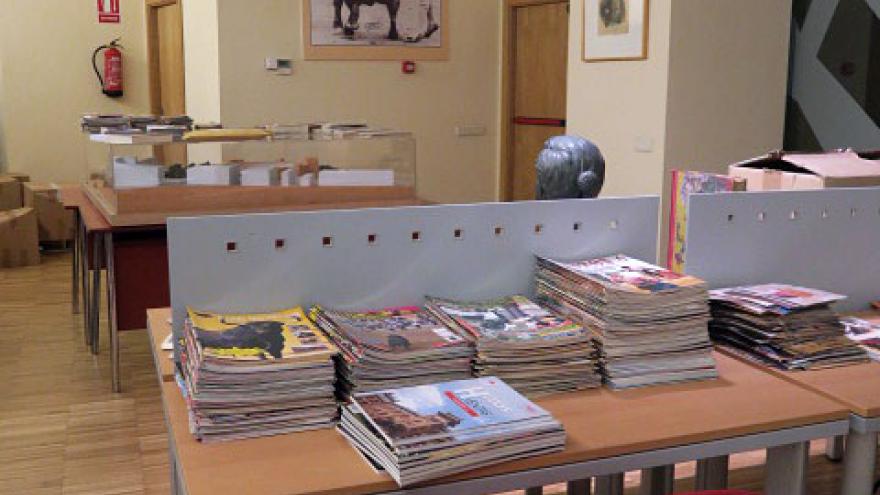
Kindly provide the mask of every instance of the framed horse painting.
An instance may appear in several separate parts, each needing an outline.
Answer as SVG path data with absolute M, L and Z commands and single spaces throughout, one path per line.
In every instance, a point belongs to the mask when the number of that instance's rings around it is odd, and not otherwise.
M 583 59 L 588 62 L 635 60 L 646 60 L 648 55 L 649 0 L 583 0 L 584 5 L 583 18 Z
M 303 0 L 303 30 L 305 58 L 309 60 L 447 60 L 449 56 L 449 0 Z

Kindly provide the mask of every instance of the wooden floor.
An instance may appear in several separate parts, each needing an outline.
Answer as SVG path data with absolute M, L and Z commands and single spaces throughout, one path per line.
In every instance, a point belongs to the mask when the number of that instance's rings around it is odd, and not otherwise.
M 0 364 L 1 383 L 0 398 L 0 494 L 169 494 L 167 446 L 159 391 L 145 331 L 125 332 L 121 338 L 123 394 L 111 394 L 106 325 L 102 325 L 102 353 L 94 358 L 83 344 L 81 315 L 71 315 L 70 274 L 70 256 L 62 254 L 45 256 L 42 266 L 0 271 L 0 349 L 5 349 Z M 813 495 L 838 493 L 840 466 L 829 462 L 821 454 L 824 442 L 815 442 L 811 461 L 809 493 Z M 764 453 L 758 452 L 734 456 L 731 461 L 731 486 L 759 491 L 762 487 Z M 676 490 L 685 491 L 692 487 L 694 462 L 677 466 Z M 638 482 L 638 472 L 627 474 L 628 493 L 634 493 Z M 545 494 L 564 492 L 564 487 L 547 487 Z

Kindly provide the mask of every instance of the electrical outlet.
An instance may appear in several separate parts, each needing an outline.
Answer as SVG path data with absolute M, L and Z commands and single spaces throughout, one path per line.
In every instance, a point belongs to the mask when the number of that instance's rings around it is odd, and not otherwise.
M 634 147 L 635 151 L 645 153 L 650 153 L 654 151 L 654 142 L 652 138 L 645 136 L 637 136 L 635 139 L 635 143 Z

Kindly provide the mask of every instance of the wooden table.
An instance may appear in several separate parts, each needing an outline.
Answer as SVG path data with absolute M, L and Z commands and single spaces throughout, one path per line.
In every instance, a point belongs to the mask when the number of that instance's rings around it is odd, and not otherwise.
M 761 370 L 779 377 L 805 389 L 822 395 L 845 405 L 851 413 L 849 431 L 846 441 L 843 495 L 871 494 L 875 476 L 878 435 L 880 431 L 880 363 L 870 363 L 858 365 L 806 371 L 786 371 L 756 363 L 740 357 L 731 352 L 727 354 Z M 839 457 L 840 453 L 829 453 L 829 457 Z
M 81 267 L 72 269 L 72 283 L 75 296 L 80 284 L 83 289 L 86 327 L 86 342 L 97 355 L 98 348 L 101 269 L 106 267 L 109 330 L 111 346 L 112 390 L 120 392 L 118 331 L 137 330 L 146 328 L 146 310 L 170 305 L 166 219 L 175 216 L 205 215 L 236 212 L 228 209 L 197 211 L 192 196 L 203 199 L 216 188 L 154 188 L 160 205 L 177 197 L 190 198 L 171 212 L 161 212 L 153 206 L 148 216 L 101 209 L 108 207 L 106 199 L 96 202 L 100 188 L 82 185 L 62 188 L 60 197 L 66 209 L 76 210 L 77 234 L 75 260 Z M 393 206 L 408 206 L 425 203 L 414 196 L 404 200 L 407 191 L 414 195 L 413 188 L 391 188 L 389 199 L 381 200 L 381 192 L 371 188 L 366 192 L 358 188 L 331 188 L 322 195 L 304 194 L 303 204 L 279 205 L 280 201 L 290 196 L 291 188 L 267 188 L 272 190 L 285 189 L 287 194 L 274 198 L 270 208 L 253 201 L 250 207 L 237 212 L 273 212 L 297 210 L 346 209 Z M 247 197 L 253 197 L 259 188 L 252 188 L 247 191 Z M 218 188 L 226 191 L 224 198 L 230 195 L 229 188 Z M 82 284 L 76 282 L 82 276 Z
M 490 467 L 446 478 L 408 492 L 422 494 L 483 494 L 576 480 L 759 449 L 768 448 L 767 495 L 800 493 L 804 482 L 807 450 L 805 442 L 847 431 L 849 411 L 845 406 L 727 356 L 717 354 L 720 380 L 615 392 L 605 389 L 559 395 L 537 401 L 565 425 L 568 438 L 565 452 Z M 232 493 L 329 495 L 387 493 L 399 490 L 389 476 L 376 473 L 334 429 L 218 444 L 200 444 L 189 432 L 186 405 L 177 386 L 160 368 L 158 372 L 169 435 L 173 478 L 177 492 L 191 495 Z M 151 342 L 158 342 L 166 312 L 151 311 Z M 165 353 L 153 351 L 164 360 Z
M 168 308 L 147 310 L 147 328 L 151 343 L 151 347 L 157 372 L 161 382 L 172 382 L 175 380 L 174 375 L 174 366 L 172 358 L 173 351 L 165 351 L 161 349 L 162 344 L 165 340 L 172 332 L 172 328 L 170 322 L 172 311 Z

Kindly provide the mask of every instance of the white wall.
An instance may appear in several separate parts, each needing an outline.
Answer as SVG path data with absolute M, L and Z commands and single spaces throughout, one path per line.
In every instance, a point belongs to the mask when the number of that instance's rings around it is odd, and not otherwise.
M 606 182 L 602 195 L 609 196 L 656 194 L 661 190 L 663 178 L 667 109 L 667 85 L 669 74 L 669 34 L 672 7 L 669 0 L 653 0 L 650 7 L 648 59 L 644 61 L 605 62 L 589 63 L 582 60 L 583 0 L 573 0 L 571 4 L 568 85 L 568 132 L 580 135 L 596 143 L 604 154 L 607 162 Z M 637 139 L 652 143 L 653 151 L 640 152 L 635 149 Z
M 95 0 L 3 0 L 0 9 L 0 58 L 2 65 L 0 72 L 0 132 L 0 147 L 6 155 L 7 166 L 10 171 L 30 174 L 36 181 L 75 182 L 88 176 L 86 140 L 79 130 L 80 114 L 92 111 L 142 114 L 149 112 L 148 78 L 143 0 L 121 0 L 122 24 L 98 24 Z M 96 46 L 110 42 L 114 37 L 121 37 L 124 48 L 124 69 L 125 97 L 111 100 L 102 94 L 91 65 L 91 54 Z
M 220 44 L 219 56 L 221 113 L 225 125 L 252 125 L 276 122 L 285 123 L 328 120 L 360 120 L 380 126 L 394 127 L 413 131 L 417 137 L 419 194 L 425 199 L 443 202 L 493 201 L 498 194 L 498 131 L 499 117 L 501 0 L 451 0 L 450 25 L 451 52 L 449 61 L 435 62 L 419 61 L 416 75 L 401 75 L 400 61 L 366 62 L 304 61 L 302 38 L 302 0 L 253 0 L 248 2 L 218 1 Z M 294 74 L 288 77 L 272 75 L 262 68 L 266 56 L 294 58 Z M 462 138 L 454 136 L 455 125 L 485 125 L 488 131 L 486 136 Z

